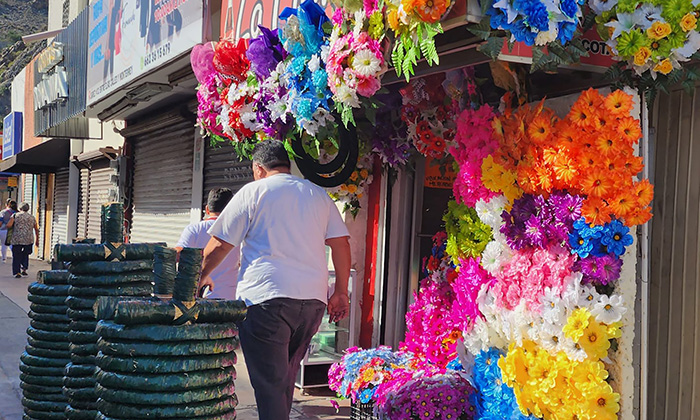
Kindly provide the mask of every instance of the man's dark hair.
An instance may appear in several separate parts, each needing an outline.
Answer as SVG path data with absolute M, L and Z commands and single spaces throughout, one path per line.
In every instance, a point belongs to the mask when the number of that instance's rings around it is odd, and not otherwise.
M 291 165 L 288 154 L 282 141 L 276 140 L 265 140 L 255 145 L 252 156 L 252 161 L 261 165 L 267 170 L 271 170 L 280 167 L 290 168 Z
M 210 190 L 208 195 L 207 204 L 210 212 L 217 213 L 221 213 L 233 196 L 233 192 L 228 188 L 215 188 Z
M 10 200 L 8 203 L 9 206 L 12 210 L 17 211 L 17 202 L 13 200 Z

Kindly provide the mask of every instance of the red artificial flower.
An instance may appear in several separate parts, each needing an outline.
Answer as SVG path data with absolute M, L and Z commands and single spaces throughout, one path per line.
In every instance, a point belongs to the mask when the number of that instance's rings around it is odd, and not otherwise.
M 250 68 L 250 63 L 246 54 L 248 47 L 248 39 L 242 38 L 235 44 L 229 40 L 223 40 L 216 44 L 214 59 L 214 67 L 221 73 L 232 77 L 240 81 L 247 79 L 247 73 Z

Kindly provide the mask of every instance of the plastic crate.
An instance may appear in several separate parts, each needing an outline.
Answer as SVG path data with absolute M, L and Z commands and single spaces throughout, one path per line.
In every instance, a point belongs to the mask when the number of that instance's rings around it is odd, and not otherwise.
M 351 404 L 350 420 L 380 420 L 373 415 L 374 402 L 366 403 L 356 402 Z

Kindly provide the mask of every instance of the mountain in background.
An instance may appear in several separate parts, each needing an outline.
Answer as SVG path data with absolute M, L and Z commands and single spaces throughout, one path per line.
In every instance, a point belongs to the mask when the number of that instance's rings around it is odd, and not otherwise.
M 48 0 L 0 0 L 0 125 L 3 117 L 11 111 L 11 84 L 13 79 L 46 44 L 46 42 L 36 42 L 25 45 L 21 39 L 22 36 L 44 31 L 47 27 L 48 9 Z

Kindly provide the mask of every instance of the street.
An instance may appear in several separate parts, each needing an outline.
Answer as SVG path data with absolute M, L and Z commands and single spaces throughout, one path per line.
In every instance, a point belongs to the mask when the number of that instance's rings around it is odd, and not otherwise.
M 4 326 L 0 331 L 0 420 L 22 420 L 21 391 L 19 385 L 19 358 L 25 347 L 27 337 L 25 331 L 29 324 L 27 313 L 29 309 L 27 298 L 27 286 L 36 279 L 36 271 L 49 269 L 49 265 L 41 260 L 30 259 L 29 276 L 19 279 L 11 275 L 11 261 L 9 257 L 6 264 L 0 264 L 0 322 Z M 349 401 L 340 401 L 341 407 L 338 414 L 331 404 L 332 391 L 325 388 L 319 391 L 312 391 L 312 395 L 303 395 L 298 389 L 295 394 L 295 399 L 290 419 L 326 419 L 331 420 L 349 418 Z M 238 353 L 237 378 L 235 382 L 237 395 L 239 400 L 237 420 L 256 420 L 257 416 L 253 391 L 245 366 L 242 354 L 239 349 Z

